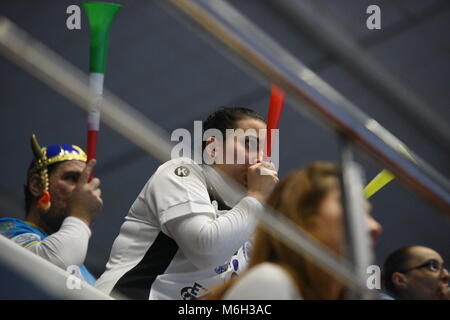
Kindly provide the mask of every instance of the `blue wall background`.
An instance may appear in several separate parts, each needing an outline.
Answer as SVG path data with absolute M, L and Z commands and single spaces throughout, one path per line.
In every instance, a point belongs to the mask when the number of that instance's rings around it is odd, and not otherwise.
M 218 107 L 224 105 L 247 105 L 266 115 L 270 92 L 250 77 L 154 2 L 141 0 L 117 1 L 124 5 L 112 26 L 105 84 L 107 88 L 139 110 L 169 132 L 177 128 L 193 129 L 193 120 L 201 120 Z M 427 99 L 432 110 L 449 123 L 450 27 L 450 7 L 446 0 L 438 1 L 405 0 L 383 1 L 347 0 L 343 1 L 321 0 L 321 4 L 349 30 L 350 34 L 364 44 L 364 48 L 397 74 L 405 83 Z M 42 144 L 63 143 L 85 144 L 86 113 L 5 59 L 0 57 L 0 144 L 2 173 L 0 183 L 0 216 L 23 217 L 22 205 L 23 199 L 22 191 L 27 166 L 32 156 L 29 146 L 29 136 L 35 132 Z M 230 2 L 338 90 L 407 144 L 445 176 L 449 177 L 449 152 L 431 141 L 415 126 L 408 123 L 405 117 L 359 80 L 335 58 L 302 33 L 292 22 L 274 9 L 270 1 L 236 0 Z M 114 239 L 129 208 L 145 183 L 160 163 L 103 124 L 99 144 L 97 174 L 102 180 L 104 210 L 95 223 L 87 259 L 87 266 L 98 275 L 103 272 Z M 378 263 L 382 262 L 389 252 L 407 244 L 422 244 L 437 249 L 448 262 L 450 258 L 450 223 L 436 209 L 394 181 L 373 198 L 374 212 L 384 229 L 376 250 Z M 1 1 L 0 12 L 79 68 L 87 71 L 89 38 L 87 20 L 83 13 L 81 30 L 71 31 L 65 27 L 67 5 L 81 3 L 77 1 L 14 1 Z M 281 118 L 280 176 L 284 175 L 315 160 L 338 161 L 338 143 L 334 136 L 295 112 L 288 104 Z M 370 31 L 365 27 L 366 9 L 369 4 L 378 4 L 382 11 L 382 31 Z M 369 180 L 381 169 L 361 158 Z

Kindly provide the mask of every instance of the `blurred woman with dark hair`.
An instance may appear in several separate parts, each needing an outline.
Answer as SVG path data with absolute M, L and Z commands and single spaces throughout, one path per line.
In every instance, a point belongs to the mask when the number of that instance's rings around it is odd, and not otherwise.
M 231 299 L 235 300 L 256 299 L 265 299 L 269 300 L 280 299 L 338 299 L 342 297 L 344 286 L 331 275 L 327 273 L 287 246 L 271 234 L 259 227 L 255 235 L 255 241 L 249 266 L 247 270 L 242 276 L 235 278 L 212 291 L 208 294 L 207 299 Z M 292 173 L 277 185 L 268 200 L 267 205 L 291 220 L 319 242 L 339 255 L 344 255 L 344 239 L 342 219 L 343 212 L 338 174 L 338 168 L 330 163 L 316 162 L 299 171 Z M 381 232 L 381 227 L 368 212 L 367 217 L 368 229 L 374 243 Z M 367 211 L 371 211 L 367 202 Z

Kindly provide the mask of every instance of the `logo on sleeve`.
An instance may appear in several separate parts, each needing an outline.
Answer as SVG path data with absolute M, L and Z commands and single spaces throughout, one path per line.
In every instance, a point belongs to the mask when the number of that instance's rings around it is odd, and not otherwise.
M 183 166 L 180 166 L 176 168 L 174 172 L 177 176 L 182 177 L 187 177 L 190 173 L 190 172 L 188 168 Z
M 225 264 L 217 267 L 213 270 L 218 274 L 220 274 L 226 272 L 229 268 L 230 263 L 229 261 Z
M 39 235 L 32 233 L 24 233 L 10 239 L 12 240 L 16 243 L 23 246 L 24 245 L 28 244 L 30 242 L 35 241 L 39 241 L 41 240 Z
M 13 223 L 9 222 L 5 222 L 7 223 L 0 224 L 0 230 L 3 231 L 7 231 L 11 229 L 12 229 L 13 225 L 14 227 Z

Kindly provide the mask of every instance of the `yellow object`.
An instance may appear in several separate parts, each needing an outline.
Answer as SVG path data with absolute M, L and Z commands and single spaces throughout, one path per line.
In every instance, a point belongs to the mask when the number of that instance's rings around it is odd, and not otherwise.
M 364 195 L 367 199 L 369 198 L 388 183 L 396 177 L 389 171 L 385 169 L 379 173 L 364 189 Z
M 395 177 L 396 176 L 386 169 L 384 169 L 373 179 L 370 181 L 368 185 L 364 188 L 363 192 L 366 199 L 368 199 L 374 194 L 377 192 L 388 183 L 395 178 Z M 399 144 L 398 149 L 407 157 L 412 161 L 415 162 L 414 158 L 410 155 L 406 148 L 403 145 Z

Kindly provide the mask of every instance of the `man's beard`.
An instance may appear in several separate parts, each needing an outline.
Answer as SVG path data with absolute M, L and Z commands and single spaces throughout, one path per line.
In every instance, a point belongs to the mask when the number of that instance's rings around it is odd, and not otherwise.
M 62 224 L 64 220 L 67 216 L 66 211 L 65 209 L 56 209 L 51 207 L 49 211 L 43 214 L 42 213 L 42 218 L 50 232 L 50 234 L 56 232 L 60 229 Z

